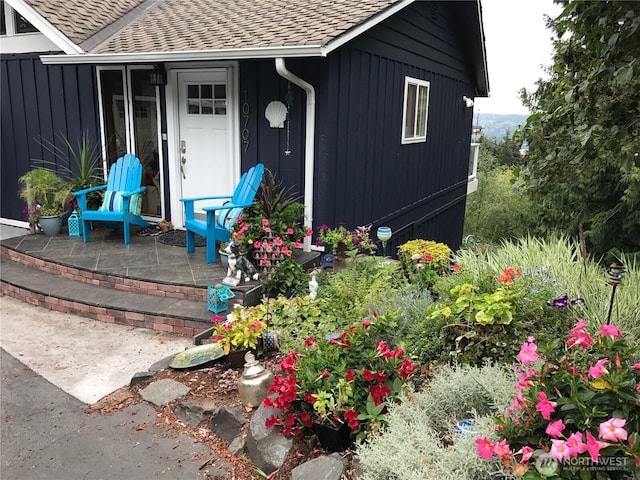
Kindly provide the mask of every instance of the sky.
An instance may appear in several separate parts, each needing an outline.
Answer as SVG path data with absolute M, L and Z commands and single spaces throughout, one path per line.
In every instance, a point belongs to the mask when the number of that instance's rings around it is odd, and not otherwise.
M 489 77 L 490 98 L 475 98 L 474 115 L 485 113 L 514 114 L 529 114 L 528 110 L 520 102 L 518 92 L 522 87 L 533 90 L 535 81 L 546 76 L 542 68 L 552 64 L 552 33 L 545 26 L 544 13 L 555 17 L 562 9 L 551 0 L 481 0 L 482 7 Z

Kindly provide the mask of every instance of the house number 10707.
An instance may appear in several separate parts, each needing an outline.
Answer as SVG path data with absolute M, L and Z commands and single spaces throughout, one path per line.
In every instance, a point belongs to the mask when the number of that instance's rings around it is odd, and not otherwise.
M 248 102 L 248 97 L 247 90 L 244 91 L 244 100 L 241 107 L 242 111 L 242 129 L 241 134 L 243 149 L 245 153 L 248 151 L 250 134 L 248 127 L 249 120 L 250 106 Z

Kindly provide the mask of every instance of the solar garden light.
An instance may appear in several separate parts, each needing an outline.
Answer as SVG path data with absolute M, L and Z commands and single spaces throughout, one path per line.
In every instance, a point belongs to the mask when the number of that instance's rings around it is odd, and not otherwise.
M 392 231 L 390 227 L 382 226 L 377 228 L 377 235 L 378 239 L 382 242 L 383 250 L 383 256 L 386 257 L 386 247 L 387 241 L 391 239 L 392 235 Z
M 607 273 L 607 282 L 613 287 L 611 297 L 607 320 L 607 324 L 610 324 L 610 322 L 616 289 L 618 285 L 621 285 L 624 277 L 625 269 L 624 265 L 620 263 L 614 261 L 610 266 L 606 273 Z

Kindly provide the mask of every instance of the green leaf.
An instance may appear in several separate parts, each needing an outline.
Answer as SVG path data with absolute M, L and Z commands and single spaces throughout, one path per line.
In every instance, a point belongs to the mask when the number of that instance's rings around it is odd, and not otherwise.
M 618 69 L 614 74 L 616 80 L 619 85 L 626 85 L 632 80 L 633 76 L 633 68 L 631 64 L 629 64 Z

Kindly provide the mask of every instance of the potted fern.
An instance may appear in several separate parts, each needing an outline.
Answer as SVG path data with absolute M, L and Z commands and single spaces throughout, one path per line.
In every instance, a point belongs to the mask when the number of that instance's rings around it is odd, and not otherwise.
M 20 197 L 27 202 L 28 206 L 39 206 L 39 215 L 37 219 L 32 219 L 38 222 L 46 235 L 57 235 L 60 231 L 62 225 L 65 205 L 70 194 L 70 186 L 65 182 L 53 171 L 42 168 L 36 168 L 31 170 L 21 177 L 19 181 L 22 186 L 19 192 Z

